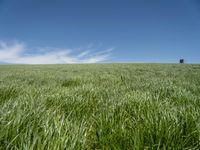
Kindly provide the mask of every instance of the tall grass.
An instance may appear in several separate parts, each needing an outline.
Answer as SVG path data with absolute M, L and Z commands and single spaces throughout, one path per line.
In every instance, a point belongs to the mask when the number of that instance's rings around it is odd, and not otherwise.
M 0 149 L 28 150 L 59 149 L 91 149 L 200 149 L 200 65 L 189 65 L 135 64 L 95 64 L 93 65 L 4 65 L 0 66 Z

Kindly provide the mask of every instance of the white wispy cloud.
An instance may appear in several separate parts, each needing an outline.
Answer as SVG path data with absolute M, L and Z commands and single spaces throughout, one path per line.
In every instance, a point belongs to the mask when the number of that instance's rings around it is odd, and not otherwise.
M 111 48 L 99 51 L 93 52 L 92 48 L 88 50 L 81 49 L 79 53 L 80 54 L 74 54 L 74 50 L 72 49 L 67 49 L 49 48 L 45 48 L 35 49 L 36 53 L 29 53 L 28 54 L 29 50 L 24 43 L 17 42 L 13 42 L 9 43 L 4 41 L 0 41 L 0 62 L 6 63 L 21 64 L 54 64 L 75 63 L 95 63 L 107 61 L 109 60 L 111 52 L 112 52 L 113 48 Z

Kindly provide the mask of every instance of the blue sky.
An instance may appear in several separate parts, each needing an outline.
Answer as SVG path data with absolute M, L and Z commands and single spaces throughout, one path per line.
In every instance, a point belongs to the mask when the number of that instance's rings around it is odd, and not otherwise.
M 176 63 L 180 58 L 184 58 L 189 63 L 200 63 L 200 0 L 0 0 L 0 63 L 26 63 L 31 64 L 44 63 L 87 63 L 110 62 L 142 62 L 146 63 L 150 62 L 163 63 Z

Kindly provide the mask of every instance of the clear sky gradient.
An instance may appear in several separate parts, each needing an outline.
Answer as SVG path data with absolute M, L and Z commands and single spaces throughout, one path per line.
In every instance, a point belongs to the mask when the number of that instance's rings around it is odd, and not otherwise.
M 200 0 L 0 0 L 0 63 L 85 63 L 108 62 L 139 62 L 176 63 L 180 58 L 184 58 L 189 63 L 200 63 Z

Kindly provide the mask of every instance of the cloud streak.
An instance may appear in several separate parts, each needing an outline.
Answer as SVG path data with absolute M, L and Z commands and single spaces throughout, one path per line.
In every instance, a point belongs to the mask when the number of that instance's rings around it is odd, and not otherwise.
M 111 51 L 112 53 L 113 48 L 111 48 L 103 50 L 96 52 L 91 51 L 93 50 L 80 50 L 81 52 L 80 53 L 75 55 L 73 52 L 75 50 L 71 49 L 67 49 L 49 48 L 44 48 L 36 49 L 37 53 L 28 53 L 28 49 L 25 45 L 24 43 L 16 42 L 10 43 L 2 41 L 0 43 L 0 62 L 6 63 L 17 64 L 61 64 L 70 63 L 68 64 L 77 63 L 95 63 L 108 61 L 110 57 Z

